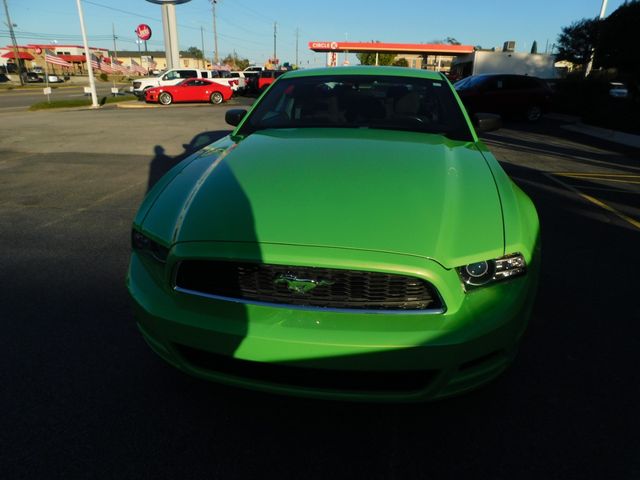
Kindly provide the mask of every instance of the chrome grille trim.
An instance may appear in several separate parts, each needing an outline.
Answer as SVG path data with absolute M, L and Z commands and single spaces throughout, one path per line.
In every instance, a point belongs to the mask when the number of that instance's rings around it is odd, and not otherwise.
M 415 315 L 438 315 L 446 313 L 447 309 L 446 304 L 437 288 L 431 285 L 432 290 L 439 304 L 438 308 L 410 309 L 394 309 L 390 308 L 386 309 L 349 308 L 327 307 L 312 305 L 303 305 L 281 302 L 271 302 L 252 299 L 234 297 L 219 295 L 181 287 L 177 285 L 177 278 L 179 269 L 182 261 L 177 261 L 173 267 L 171 277 L 171 289 L 177 293 L 187 295 L 245 305 L 251 305 L 274 308 L 283 308 L 295 310 L 321 312 L 342 313 L 359 314 L 357 313 L 368 314 Z
M 447 311 L 444 302 L 440 300 L 444 308 L 419 310 L 415 309 L 398 310 L 388 309 L 384 310 L 378 309 L 360 309 L 354 308 L 350 309 L 299 305 L 283 303 L 274 303 L 243 299 L 231 297 L 227 297 L 190 290 L 179 287 L 174 284 L 172 289 L 179 293 L 217 300 L 232 302 L 238 304 L 254 305 L 258 306 L 308 311 L 358 314 L 372 314 L 413 315 L 430 315 L 443 314 Z

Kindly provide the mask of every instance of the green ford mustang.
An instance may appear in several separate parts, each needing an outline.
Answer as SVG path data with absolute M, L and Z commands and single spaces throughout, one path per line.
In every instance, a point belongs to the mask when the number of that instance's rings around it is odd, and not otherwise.
M 440 73 L 407 69 L 360 66 L 286 73 L 268 89 L 249 111 L 228 110 L 225 120 L 236 127 L 232 134 L 202 149 L 173 168 L 149 191 L 135 219 L 132 234 L 133 249 L 127 281 L 141 334 L 153 350 L 168 362 L 186 372 L 202 378 L 265 391 L 333 399 L 407 401 L 440 398 L 475 388 L 502 373 L 513 357 L 532 309 L 540 262 L 538 217 L 530 199 L 511 181 L 478 137 L 453 88 Z M 479 130 L 495 128 L 499 119 L 477 116 Z

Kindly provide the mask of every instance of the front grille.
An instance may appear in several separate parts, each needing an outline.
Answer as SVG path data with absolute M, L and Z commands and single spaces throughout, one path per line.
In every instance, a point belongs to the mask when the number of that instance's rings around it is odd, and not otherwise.
M 368 370 L 364 371 L 309 368 L 288 365 L 257 362 L 242 360 L 178 344 L 172 345 L 186 363 L 201 370 L 228 375 L 238 378 L 286 386 L 293 386 L 312 389 L 333 390 L 348 392 L 381 392 L 386 393 L 415 392 L 423 390 L 431 384 L 438 373 L 438 370 L 426 370 L 382 371 Z
M 443 305 L 434 287 L 422 279 L 403 275 L 353 270 L 262 264 L 257 263 L 201 260 L 188 260 L 180 262 L 175 278 L 175 288 L 196 293 L 248 301 L 339 309 L 394 310 L 443 310 Z
M 139 81 L 134 81 L 133 84 L 134 89 L 139 89 L 141 85 L 141 82 Z

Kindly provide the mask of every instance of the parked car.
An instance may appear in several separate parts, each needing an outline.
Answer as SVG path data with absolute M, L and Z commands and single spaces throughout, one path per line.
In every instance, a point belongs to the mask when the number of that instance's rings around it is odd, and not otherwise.
M 264 70 L 259 73 L 256 84 L 256 87 L 259 92 L 263 91 L 270 85 L 280 76 L 287 72 L 280 70 Z
M 183 69 L 172 69 L 162 73 L 158 76 L 141 78 L 137 79 L 132 82 L 132 93 L 139 97 L 145 97 L 145 90 L 155 87 L 176 85 L 186 79 L 200 78 L 209 79 L 214 79 L 215 82 L 230 88 L 233 86 L 229 79 L 219 78 L 219 74 L 215 71 L 185 68 Z
M 176 85 L 149 88 L 145 92 L 145 101 L 149 103 L 159 103 L 165 105 L 182 102 L 210 102 L 214 104 L 219 104 L 232 98 L 232 92 L 230 88 L 212 80 L 197 78 L 194 79 L 186 79 Z
M 495 74 L 487 74 L 467 77 L 454 84 L 456 90 L 469 113 L 485 112 L 494 113 L 509 117 L 523 117 L 532 122 L 538 121 L 550 107 L 552 96 L 552 91 L 544 81 L 535 77 L 519 75 Z
M 229 72 L 229 78 L 233 79 L 238 81 L 238 93 L 240 94 L 244 94 L 247 90 L 247 80 L 244 72 L 238 71 L 233 71 Z
M 609 82 L 609 96 L 616 98 L 626 98 L 629 96 L 629 92 L 627 88 L 624 83 L 618 82 Z
M 253 93 L 257 92 L 257 83 L 260 72 L 258 71 L 243 71 L 244 77 L 245 77 L 246 89 L 247 92 Z
M 251 72 L 258 72 L 258 73 L 265 70 L 265 67 L 263 66 L 259 66 L 253 65 L 248 67 L 243 70 L 244 73 Z
M 39 76 L 37 73 L 33 72 L 27 72 L 26 76 L 27 80 L 27 82 L 32 83 L 41 83 L 45 81 L 43 77 Z
M 472 389 L 499 375 L 512 360 L 532 309 L 540 263 L 538 218 L 532 201 L 512 182 L 475 132 L 500 127 L 497 115 L 476 115 L 477 128 L 468 120 L 444 76 L 436 72 L 393 67 L 359 66 L 289 72 L 280 77 L 250 110 L 228 109 L 226 119 L 235 131 L 178 164 L 149 191 L 134 220 L 127 283 L 139 329 L 149 346 L 167 362 L 196 377 L 269 392 L 350 400 L 412 401 L 442 398 Z
M 48 82 L 51 83 L 64 83 L 64 78 L 56 75 L 50 75 L 52 74 L 48 75 Z

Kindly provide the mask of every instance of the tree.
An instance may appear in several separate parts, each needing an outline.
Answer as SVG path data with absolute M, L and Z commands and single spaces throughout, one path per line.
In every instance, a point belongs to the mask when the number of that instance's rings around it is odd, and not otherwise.
M 376 52 L 363 52 L 355 54 L 362 65 L 376 65 Z M 385 66 L 391 65 L 394 62 L 396 55 L 395 53 L 378 53 L 378 65 Z
M 191 56 L 197 59 L 202 59 L 204 55 L 202 51 L 196 47 L 192 46 L 187 49 L 186 53 Z
M 245 58 L 240 58 L 236 52 L 233 53 L 226 56 L 222 61 L 223 64 L 230 66 L 234 70 L 242 70 L 246 68 L 250 65 L 250 61 Z
M 407 67 L 409 66 L 409 64 L 406 58 L 398 58 L 398 59 L 394 61 L 392 65 L 394 66 Z
M 592 52 L 596 45 L 600 23 L 599 19 L 584 19 L 573 23 L 570 26 L 562 28 L 562 32 L 558 38 L 558 49 L 557 60 L 566 60 L 578 65 L 584 66 L 589 62 Z
M 532 54 L 536 54 L 538 53 L 537 48 L 537 42 L 535 39 L 532 45 L 530 53 Z
M 438 39 L 432 40 L 428 43 L 435 44 L 444 44 L 457 45 L 461 45 L 461 44 L 456 38 L 447 36 L 445 39 Z
M 635 1 L 621 5 L 602 22 L 598 44 L 596 48 L 596 65 L 605 68 L 615 68 L 623 75 L 633 77 L 636 82 L 640 81 L 640 51 L 637 47 L 637 35 L 640 24 L 640 2 Z

